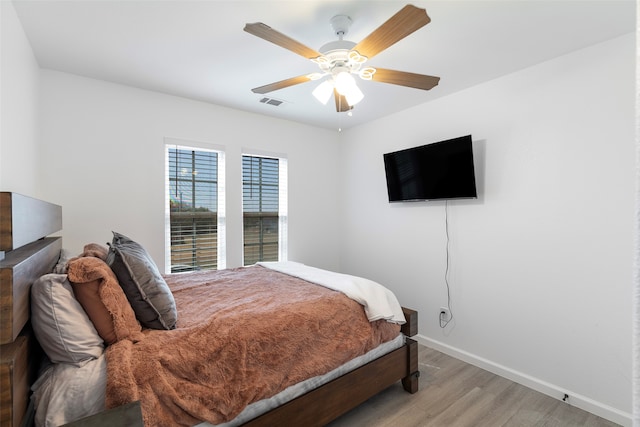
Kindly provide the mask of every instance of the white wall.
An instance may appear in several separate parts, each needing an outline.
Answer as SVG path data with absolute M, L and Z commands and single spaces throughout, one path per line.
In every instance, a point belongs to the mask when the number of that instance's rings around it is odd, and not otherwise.
M 38 136 L 38 110 L 39 68 L 12 3 L 8 1 L 0 1 L 0 170 L 0 191 L 12 191 L 35 197 L 44 197 L 39 187 Z
M 111 240 L 111 230 L 118 231 L 138 241 L 146 247 L 161 268 L 164 263 L 164 138 L 168 137 L 225 146 L 226 155 L 227 211 L 227 267 L 241 266 L 242 240 L 241 185 L 241 155 L 244 148 L 285 154 L 289 160 L 289 258 L 303 262 L 317 264 L 325 268 L 338 269 L 339 263 L 336 248 L 338 215 L 332 207 L 338 188 L 337 176 L 326 173 L 326 165 L 334 164 L 338 146 L 336 133 L 203 103 L 43 69 L 41 73 L 41 129 L 43 137 L 42 152 L 46 161 L 42 168 L 44 189 L 47 198 L 63 206 L 64 246 L 75 252 L 81 251 L 84 244 L 91 242 L 104 243 Z
M 345 272 L 368 276 L 394 289 L 402 303 L 419 311 L 422 341 L 561 397 L 568 392 L 571 402 L 626 424 L 631 410 L 631 287 L 635 167 L 634 162 L 634 38 L 630 35 L 577 52 L 342 133 L 344 166 L 342 267 Z M 438 308 L 447 304 L 445 281 L 445 206 L 443 202 L 388 204 L 382 153 L 472 133 L 479 190 L 478 201 L 449 201 L 451 260 L 450 281 L 454 321 L 445 329 L 438 328 Z

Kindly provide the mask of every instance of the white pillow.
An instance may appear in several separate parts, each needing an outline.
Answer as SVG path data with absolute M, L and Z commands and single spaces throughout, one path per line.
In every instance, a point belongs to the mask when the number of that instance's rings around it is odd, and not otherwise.
M 90 360 L 100 357 L 104 350 L 103 340 L 99 335 L 83 308 L 75 298 L 66 274 L 52 274 L 44 275 L 34 282 L 31 288 L 31 320 L 34 332 L 41 346 L 51 361 L 55 363 L 67 363 L 80 366 Z
M 80 367 L 68 364 L 58 364 L 50 365 L 42 374 L 32 387 L 33 392 L 32 397 L 36 411 L 35 418 L 35 427 L 55 427 L 101 412 L 105 410 L 107 369 L 106 356 L 104 355 L 96 359 L 87 361 L 87 363 Z

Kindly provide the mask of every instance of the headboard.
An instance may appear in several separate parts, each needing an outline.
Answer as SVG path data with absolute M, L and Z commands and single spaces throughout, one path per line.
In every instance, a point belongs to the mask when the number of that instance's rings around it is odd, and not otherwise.
M 45 237 L 62 230 L 62 210 L 60 206 L 11 192 L 0 192 L 0 427 L 15 427 L 20 426 L 27 411 L 30 389 L 37 373 L 40 349 L 31 331 L 29 323 L 30 309 L 30 288 L 32 283 L 41 276 L 52 271 L 59 258 L 62 244 L 62 237 Z

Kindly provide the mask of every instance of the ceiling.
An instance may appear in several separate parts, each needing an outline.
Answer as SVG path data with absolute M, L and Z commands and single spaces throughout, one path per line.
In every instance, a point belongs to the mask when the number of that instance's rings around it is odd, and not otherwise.
M 635 30 L 635 0 L 459 0 L 415 1 L 410 4 L 427 9 L 430 23 L 371 59 L 366 65 L 441 77 L 440 84 L 429 91 L 357 79 L 366 98 L 354 108 L 352 116 L 336 112 L 332 102 L 322 106 L 310 93 L 319 82 L 309 82 L 272 92 L 268 96 L 284 102 L 278 107 L 258 102 L 264 95 L 253 94 L 251 88 L 317 71 L 317 66 L 302 57 L 243 31 L 245 23 L 261 22 L 316 50 L 329 41 L 337 40 L 329 23 L 331 17 L 344 13 L 354 21 L 345 39 L 358 42 L 407 4 L 400 1 L 307 0 L 301 1 L 139 0 L 135 1 L 59 0 L 14 0 L 15 8 L 41 67 L 150 90 L 331 129 L 346 129 L 464 89 L 576 50 Z

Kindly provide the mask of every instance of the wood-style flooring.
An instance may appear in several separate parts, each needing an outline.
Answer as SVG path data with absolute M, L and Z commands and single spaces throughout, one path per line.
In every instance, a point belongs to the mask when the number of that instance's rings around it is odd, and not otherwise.
M 420 345 L 419 350 L 420 390 L 412 395 L 404 391 L 399 382 L 333 422 L 329 427 L 355 427 L 359 426 L 376 427 L 467 427 L 535 426 L 554 427 L 609 427 L 617 425 L 580 409 L 437 351 Z

